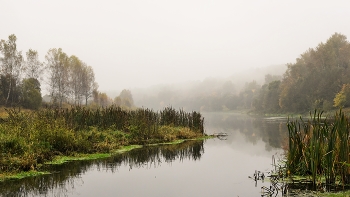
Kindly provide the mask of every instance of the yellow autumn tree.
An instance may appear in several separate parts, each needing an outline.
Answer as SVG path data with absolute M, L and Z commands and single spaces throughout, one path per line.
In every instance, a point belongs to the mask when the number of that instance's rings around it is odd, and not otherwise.
M 334 107 L 342 108 L 343 107 L 349 107 L 350 105 L 350 84 L 343 84 L 341 91 L 337 93 L 333 101 L 334 101 Z

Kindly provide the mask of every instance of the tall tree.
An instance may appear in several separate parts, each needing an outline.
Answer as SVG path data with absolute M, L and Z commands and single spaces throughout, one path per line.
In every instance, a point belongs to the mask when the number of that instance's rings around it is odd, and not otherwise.
M 23 68 L 22 67 L 23 58 L 21 52 L 22 51 L 17 51 L 17 47 L 16 43 L 17 37 L 13 34 L 12 34 L 8 37 L 8 41 L 2 40 L 1 39 L 0 46 L 0 51 L 2 55 L 2 57 L 0 57 L 1 68 L 1 72 L 8 80 L 8 87 L 6 91 L 6 94 L 5 105 L 7 105 L 11 94 L 15 89 L 18 82 L 19 83 L 20 74 L 21 74 Z
M 44 71 L 44 65 L 41 61 L 40 63 L 38 53 L 36 50 L 29 49 L 26 53 L 25 72 L 25 77 L 28 78 L 33 78 L 39 80 L 41 77 Z
M 85 100 L 85 105 L 87 105 L 88 101 L 88 99 L 92 97 L 93 95 L 93 91 L 98 89 L 98 85 L 95 81 L 95 76 L 93 70 L 91 66 L 87 66 L 84 62 L 83 64 L 83 68 L 82 83 L 82 95 L 84 96 Z
M 45 57 L 46 61 L 46 65 L 49 73 L 49 89 L 52 101 L 62 107 L 62 103 L 66 100 L 69 93 L 69 65 L 68 56 L 63 52 L 61 48 L 58 49 L 54 48 L 50 49 Z
M 18 87 L 14 85 L 11 86 L 11 92 L 9 98 L 7 98 L 8 94 L 7 94 L 10 87 L 10 84 L 17 84 L 17 83 L 15 79 L 16 78 L 10 77 L 10 75 L 1 75 L 0 78 L 0 102 L 1 104 L 5 104 L 6 103 L 6 99 L 8 99 L 8 105 L 12 105 L 11 106 L 19 104 L 20 95 L 20 91 Z
M 70 90 L 69 92 L 72 97 L 73 101 L 74 99 L 74 104 L 79 105 L 80 105 L 82 100 L 83 94 L 83 81 L 84 69 L 82 63 L 82 61 L 77 57 L 73 55 L 69 57 L 69 84 Z

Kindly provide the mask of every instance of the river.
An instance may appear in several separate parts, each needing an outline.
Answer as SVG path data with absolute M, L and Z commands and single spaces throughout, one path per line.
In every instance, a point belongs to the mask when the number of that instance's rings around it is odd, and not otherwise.
M 220 133 L 227 133 L 226 137 L 210 139 L 203 141 L 189 141 L 182 144 L 174 145 L 152 146 L 133 150 L 126 153 L 102 160 L 69 162 L 59 166 L 51 166 L 49 170 L 54 173 L 49 175 L 27 178 L 20 180 L 13 180 L 0 183 L 0 195 L 5 196 L 47 196 L 51 197 L 62 196 L 82 197 L 109 196 L 136 196 L 169 197 L 218 196 L 222 197 L 227 196 L 233 197 L 261 196 L 261 186 L 270 187 L 270 182 L 255 181 L 248 177 L 253 175 L 256 169 L 266 174 L 273 169 L 272 162 L 273 156 L 277 161 L 283 153 L 282 147 L 287 136 L 286 119 L 280 118 L 271 118 L 253 117 L 242 114 L 230 113 L 204 113 L 205 121 L 205 130 L 207 134 Z

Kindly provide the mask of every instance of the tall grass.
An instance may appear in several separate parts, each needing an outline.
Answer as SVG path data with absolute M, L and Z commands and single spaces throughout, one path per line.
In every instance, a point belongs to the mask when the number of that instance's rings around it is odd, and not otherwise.
M 336 177 L 342 184 L 346 184 L 350 183 L 349 174 L 350 176 L 349 161 L 349 123 L 348 118 L 340 109 L 331 120 L 322 118 L 322 112 L 315 111 L 312 115 L 310 112 L 310 120 L 304 121 L 301 117 L 300 120 L 288 121 L 287 125 L 289 133 L 289 148 L 287 154 L 287 165 L 288 169 L 292 174 L 305 175 L 311 175 L 314 184 L 320 182 L 322 177 L 325 177 L 327 184 L 332 184 L 336 182 Z
M 187 113 L 181 110 L 177 111 L 170 107 L 164 109 L 163 111 L 155 112 L 149 109 L 138 109 L 134 111 L 126 111 L 114 106 L 106 108 L 94 109 L 88 109 L 83 107 L 75 106 L 69 109 L 47 108 L 31 112 L 21 112 L 20 110 L 12 109 L 7 110 L 8 116 L 0 125 L 0 173 L 3 171 L 13 171 L 35 169 L 37 165 L 51 159 L 54 155 L 70 155 L 76 153 L 108 152 L 122 145 L 164 142 L 180 139 L 197 137 L 204 134 L 203 124 L 204 120 L 201 114 L 195 112 Z
M 127 130 L 129 126 L 138 126 L 147 131 L 147 134 L 152 133 L 152 130 L 156 129 L 160 126 L 186 127 L 193 131 L 204 134 L 204 120 L 200 113 L 195 112 L 189 113 L 180 110 L 178 111 L 171 107 L 167 107 L 159 112 L 155 112 L 149 109 L 138 109 L 134 111 L 126 111 L 119 107 L 112 106 L 107 108 L 101 108 L 93 110 L 78 106 L 75 106 L 70 109 L 61 109 L 57 108 L 55 109 L 47 108 L 36 112 L 36 115 L 50 121 L 60 118 L 64 119 L 67 127 L 71 129 L 78 130 L 86 129 L 92 126 L 102 129 L 112 128 L 118 130 Z

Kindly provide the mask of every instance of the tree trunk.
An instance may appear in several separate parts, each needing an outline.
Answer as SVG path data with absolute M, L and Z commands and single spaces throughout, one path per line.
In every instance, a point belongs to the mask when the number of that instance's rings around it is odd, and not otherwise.
M 10 76 L 9 90 L 8 91 L 6 100 L 5 105 L 6 107 L 10 96 L 10 95 L 12 87 L 12 77 Z

